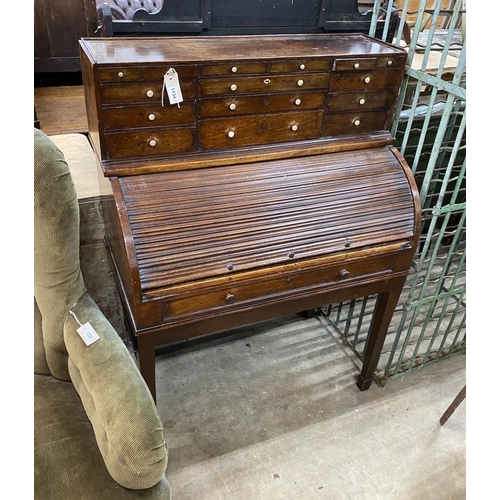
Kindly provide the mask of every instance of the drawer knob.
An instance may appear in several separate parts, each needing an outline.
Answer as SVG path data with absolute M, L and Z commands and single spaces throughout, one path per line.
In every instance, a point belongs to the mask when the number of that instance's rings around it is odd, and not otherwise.
M 229 293 L 227 293 L 225 297 L 226 303 L 233 303 L 235 299 L 235 296 L 233 294 Z
M 123 78 L 124 74 L 121 70 L 119 73 L 118 71 L 118 76 L 119 78 Z
M 297 105 L 297 106 L 301 104 L 301 99 L 296 99 L 295 101 L 295 105 Z
M 301 64 L 300 66 L 300 70 L 304 70 L 305 68 L 305 64 Z
M 387 65 L 391 66 L 393 63 L 393 61 L 392 60 L 388 60 L 387 63 Z
M 354 121 L 354 125 L 357 126 L 359 126 L 361 122 L 359 121 L 361 120 L 357 119 Z
M 235 136 L 235 132 L 232 130 L 230 130 L 227 134 L 229 138 L 233 138 Z
M 350 276 L 350 272 L 346 269 L 341 269 L 339 273 L 341 279 L 345 279 L 349 277 Z
M 299 81 L 298 79 L 297 85 L 299 86 L 303 86 L 304 82 L 301 78 Z
M 365 77 L 364 81 L 365 83 L 369 83 L 371 80 L 371 78 L 369 77 Z
M 234 110 L 236 109 L 236 105 L 235 103 L 231 103 L 229 107 L 231 109 L 229 110 Z
M 295 132 L 296 131 L 298 130 L 298 126 L 299 125 L 295 124 L 291 126 L 291 130 Z
M 157 141 L 153 139 L 151 140 L 150 140 L 149 144 L 151 147 L 155 147 L 157 145 Z
M 361 105 L 364 105 L 366 101 L 364 98 L 362 98 L 359 100 L 359 104 Z
M 355 70 L 356 69 L 359 69 L 360 65 L 357 61 L 354 65 Z
M 232 84 L 231 87 L 230 87 L 232 91 L 236 91 L 237 90 L 237 86 L 236 84 Z
M 266 85 L 269 85 L 270 83 L 270 79 L 266 79 L 262 82 Z
M 152 112 L 151 114 L 149 114 L 148 118 L 150 121 L 154 121 L 156 117 Z
M 148 90 L 146 94 L 148 98 L 149 97 L 150 98 L 154 96 L 154 94 L 153 90 Z
M 232 72 L 235 73 L 237 72 L 237 67 L 235 66 L 234 65 L 231 69 Z

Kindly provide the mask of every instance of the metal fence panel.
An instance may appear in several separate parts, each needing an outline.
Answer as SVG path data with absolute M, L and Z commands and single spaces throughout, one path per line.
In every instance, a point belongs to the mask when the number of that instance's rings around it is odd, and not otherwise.
M 370 35 L 374 36 L 378 20 L 385 19 L 382 37 L 385 41 L 407 47 L 408 60 L 391 130 L 396 140 L 395 144 L 405 157 L 413 172 L 420 192 L 422 208 L 422 230 L 419 247 L 413 260 L 412 271 L 408 278 L 390 327 L 375 377 L 382 386 L 391 378 L 456 355 L 465 354 L 466 268 L 466 84 L 465 0 L 374 0 Z M 359 358 L 363 359 L 365 347 L 376 298 L 368 297 L 326 307 L 319 309 L 322 316 Z M 398 25 L 391 40 L 387 40 L 390 20 L 398 15 Z

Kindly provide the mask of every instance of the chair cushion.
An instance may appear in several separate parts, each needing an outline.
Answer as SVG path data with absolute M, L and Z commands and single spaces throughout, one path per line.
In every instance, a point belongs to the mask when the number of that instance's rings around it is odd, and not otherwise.
M 115 500 L 139 499 L 156 500 L 170 500 L 170 487 L 165 477 L 154 487 L 143 490 L 131 490 L 124 488 L 114 481 L 108 473 L 97 445 L 92 426 L 84 410 L 79 397 L 71 382 L 58 380 L 51 376 L 35 375 L 34 384 L 35 405 L 34 448 L 34 500 L 94 500 L 98 499 Z

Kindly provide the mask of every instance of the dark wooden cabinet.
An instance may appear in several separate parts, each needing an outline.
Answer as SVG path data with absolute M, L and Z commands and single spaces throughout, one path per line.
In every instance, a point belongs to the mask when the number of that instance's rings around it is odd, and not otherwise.
M 369 388 L 390 320 L 409 269 L 420 231 L 420 207 L 414 179 L 403 157 L 395 150 L 389 128 L 407 57 L 401 49 L 360 34 L 337 35 L 279 35 L 198 37 L 85 39 L 80 44 L 90 136 L 109 192 L 104 209 L 107 228 L 107 244 L 144 378 L 155 396 L 155 348 L 165 344 L 365 295 L 380 294 L 358 384 L 361 391 Z M 171 105 L 163 87 L 164 77 L 172 69 L 176 70 L 184 101 Z
M 34 5 L 34 73 L 73 72 L 80 71 L 80 63 L 78 41 L 82 37 L 92 36 L 97 28 L 97 20 L 95 0 L 35 0 Z

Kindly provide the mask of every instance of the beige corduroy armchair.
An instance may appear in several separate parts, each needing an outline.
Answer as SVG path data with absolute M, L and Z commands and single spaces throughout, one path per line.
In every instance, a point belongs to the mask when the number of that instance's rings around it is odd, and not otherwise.
M 35 499 L 42 500 L 125 500 L 132 498 L 169 500 L 170 488 L 166 478 L 167 450 L 162 424 L 150 393 L 124 343 L 86 291 L 80 267 L 79 252 L 79 211 L 77 197 L 68 166 L 62 153 L 44 133 L 34 128 L 34 282 L 35 303 L 34 458 L 34 475 Z M 77 332 L 79 326 L 89 322 L 100 338 L 88 347 Z

